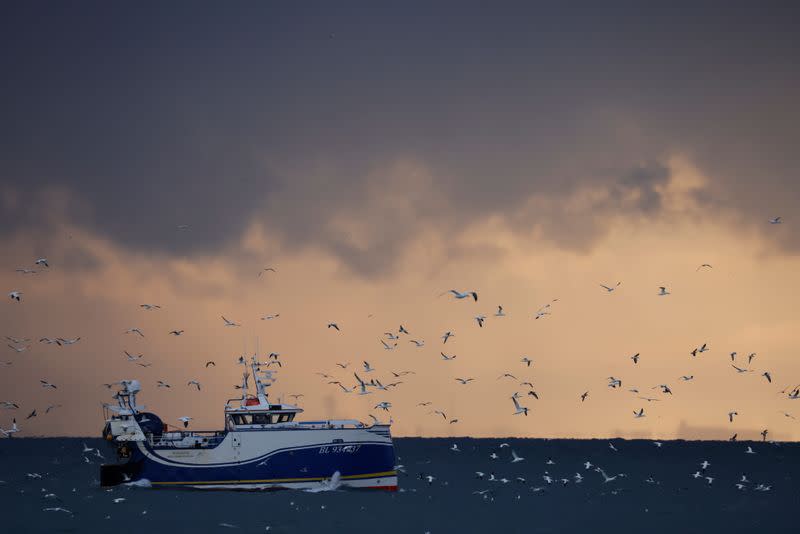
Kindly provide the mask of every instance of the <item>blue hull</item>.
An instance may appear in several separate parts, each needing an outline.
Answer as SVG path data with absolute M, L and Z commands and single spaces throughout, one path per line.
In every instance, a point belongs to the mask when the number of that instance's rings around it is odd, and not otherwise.
M 131 459 L 119 468 L 133 481 L 145 479 L 155 486 L 225 487 L 234 488 L 307 487 L 329 478 L 336 472 L 340 473 L 343 484 L 348 486 L 396 489 L 395 453 L 391 443 L 359 442 L 341 444 L 327 443 L 275 450 L 252 460 L 232 463 L 200 465 L 189 463 L 176 466 L 174 460 L 162 461 L 161 450 L 142 443 L 132 447 Z

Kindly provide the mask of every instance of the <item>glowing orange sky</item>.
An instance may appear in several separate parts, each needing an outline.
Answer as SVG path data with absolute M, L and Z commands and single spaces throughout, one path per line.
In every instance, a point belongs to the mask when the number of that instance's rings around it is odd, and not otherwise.
M 24 435 L 97 435 L 102 427 L 100 403 L 112 401 L 102 382 L 138 377 L 144 385 L 139 401 L 174 425 L 182 414 L 194 417 L 193 428 L 221 428 L 222 406 L 242 373 L 235 360 L 258 341 L 261 353 L 278 352 L 283 364 L 272 398 L 301 392 L 305 418 L 393 418 L 395 435 L 546 436 L 550 437 L 627 436 L 725 438 L 734 433 L 753 439 L 765 427 L 777 439 L 800 438 L 796 406 L 778 391 L 800 381 L 800 365 L 794 355 L 800 328 L 798 258 L 777 250 L 767 232 L 792 232 L 791 224 L 769 226 L 744 232 L 722 214 L 705 214 L 689 193 L 708 179 L 685 156 L 670 157 L 671 178 L 660 190 L 665 208 L 657 218 L 618 217 L 607 225 L 608 230 L 588 251 L 567 250 L 548 240 L 535 225 L 523 233 L 510 230 L 505 216 L 470 221 L 452 237 L 431 226 L 417 233 L 391 261 L 393 269 L 382 277 L 357 277 L 338 258 L 313 246 L 287 251 L 271 237 L 269 228 L 256 221 L 218 253 L 188 257 L 137 253 L 65 222 L 47 255 L 52 267 L 37 275 L 13 273 L 13 266 L 31 265 L 38 255 L 24 229 L 5 241 L 1 286 L 24 291 L 21 304 L 6 299 L 0 310 L 3 335 L 33 338 L 31 349 L 19 355 L 8 349 L 1 357 L 13 365 L 0 367 L 0 399 L 19 402 L 21 410 L 0 412 L 0 426 L 6 427 L 15 415 Z M 420 165 L 401 162 L 387 170 L 388 197 L 385 187 L 370 193 L 372 215 L 343 216 L 332 228 L 359 246 L 360 236 L 370 232 L 370 220 L 385 210 L 414 213 L 417 199 L 437 198 L 437 177 Z M 349 396 L 314 373 L 326 372 L 352 386 L 353 372 L 391 382 L 390 371 L 414 370 L 396 390 Z M 601 189 L 578 190 L 553 212 L 566 219 L 592 206 L 607 193 Z M 529 391 L 518 382 L 533 381 L 541 400 L 521 399 L 531 410 L 528 417 L 512 415 L 511 393 Z M 402 323 L 410 332 L 392 352 L 383 350 L 379 340 Z M 757 352 L 749 373 L 740 376 L 731 367 L 728 352 L 738 351 L 741 366 L 746 353 Z M 479 302 L 437 296 L 450 288 L 477 290 Z M 81 337 L 81 342 L 64 348 L 35 342 L 41 337 Z M 123 350 L 144 354 L 147 369 L 125 361 Z M 534 321 L 533 312 L 556 297 L 550 316 Z M 66 257 L 84 258 L 81 268 L 62 268 Z M 553 201 L 544 195 L 529 199 L 530 210 Z M 606 387 L 608 376 L 623 378 L 622 391 Z M 394 405 L 388 415 L 371 408 L 385 399 Z M 440 409 L 460 422 L 450 425 L 429 410 Z M 671 398 L 651 388 L 664 382 L 674 390 Z M 692 358 L 690 350 L 706 342 L 712 350 Z M 142 302 L 161 304 L 163 310 L 146 312 L 138 307 Z M 648 402 L 627 391 L 630 386 L 659 401 Z M 221 315 L 242 323 L 242 328 L 225 328 Z M 57 384 L 57 391 L 39 388 L 39 378 Z M 377 369 L 369 375 L 359 369 L 363 359 Z M 449 329 L 456 335 L 443 347 L 440 336 Z M 483 329 L 472 319 L 480 313 L 489 316 Z M 201 393 L 185 385 L 192 378 L 203 384 Z M 598 285 L 623 283 L 610 295 Z M 124 333 L 130 327 L 140 327 L 146 338 Z M 61 193 L 53 193 L 53 213 L 57 216 Z M 264 266 L 275 266 L 278 272 L 255 276 Z M 647 417 L 634 420 L 632 412 L 643 406 Z M 475 381 L 462 387 L 455 377 L 475 377 Z M 169 390 L 155 388 L 156 379 L 173 384 Z M 673 293 L 667 297 L 655 296 L 662 284 Z M 519 381 L 496 378 L 504 372 L 515 373 Z M 493 317 L 497 305 L 503 305 L 507 317 Z M 535 362 L 529 369 L 519 361 L 524 354 Z M 176 328 L 187 332 L 178 339 L 166 333 Z M 269 313 L 281 313 L 273 322 L 258 319 Z M 41 415 L 49 404 L 64 405 L 49 414 Z M 341 333 L 325 328 L 333 320 L 341 326 Z M 438 353 L 443 350 L 457 359 L 444 362 Z M 765 370 L 772 372 L 772 385 L 759 375 Z M 733 424 L 726 419 L 732 409 L 740 413 Z M 424 348 L 415 348 L 410 338 L 425 340 Z M 694 382 L 679 382 L 680 375 L 694 375 Z M 398 193 L 413 182 L 414 194 Z M 695 270 L 701 263 L 712 263 L 713 269 Z M 582 404 L 578 396 L 588 389 L 590 397 Z M 179 241 L 183 232 L 165 227 Z M 344 372 L 334 362 L 351 362 Z M 206 360 L 215 360 L 217 367 L 205 369 Z M 23 419 L 35 407 L 39 417 Z M 641 352 L 638 366 L 628 357 Z M 416 405 L 431 400 L 431 408 Z

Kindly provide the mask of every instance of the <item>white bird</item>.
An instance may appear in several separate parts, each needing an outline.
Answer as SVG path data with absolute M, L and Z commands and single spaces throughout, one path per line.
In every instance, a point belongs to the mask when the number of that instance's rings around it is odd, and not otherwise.
M 475 300 L 473 301 L 478 301 L 478 294 L 474 291 L 470 291 L 460 292 L 454 289 L 452 289 L 442 294 L 443 295 L 449 293 L 453 294 L 456 299 L 463 299 L 471 296 Z
M 71 345 L 76 343 L 81 340 L 81 337 L 74 338 L 70 339 L 60 338 L 60 336 L 57 340 L 61 346 L 66 345 Z
M 144 303 L 146 304 L 140 304 L 140 307 L 147 311 L 156 309 L 160 309 L 161 307 L 160 305 L 150 304 Z
M 364 395 L 372 393 L 367 389 L 367 385 L 355 372 L 354 375 L 358 382 L 360 388 L 359 395 Z
M 182 422 L 184 427 L 188 427 L 189 422 L 193 419 L 192 417 L 184 416 L 177 419 Z
M 392 405 L 390 402 L 384 401 L 379 403 L 373 408 L 377 409 L 381 409 L 388 412 Z
M 22 292 L 17 290 L 15 290 L 8 293 L 8 295 L 12 300 L 16 300 L 18 302 L 22 301 L 21 300 Z
M 603 284 L 600 284 L 600 286 L 606 290 L 609 293 L 613 292 L 616 288 L 620 286 L 621 282 L 616 282 L 618 283 L 614 286 L 610 287 Z
M 340 329 L 337 323 L 331 322 L 332 323 L 328 323 L 327 326 L 328 329 L 333 328 L 338 331 L 340 331 Z
M 142 358 L 144 354 L 133 355 L 128 352 L 128 351 L 123 351 L 126 356 L 128 361 L 136 361 Z
M 503 317 L 506 315 L 503 309 L 503 307 L 502 305 L 498 305 L 498 309 L 495 313 L 494 316 L 499 317 Z
M 55 385 L 44 380 L 40 380 L 41 386 L 44 388 L 57 389 L 57 387 Z
M 419 348 L 424 347 L 424 340 L 420 341 L 418 340 L 411 340 L 408 342 L 414 343 L 418 349 Z
M 391 346 L 387 344 L 384 340 L 380 340 L 385 350 L 392 350 L 397 347 L 397 343 L 396 342 L 392 345 Z
M 137 327 L 133 327 L 125 331 L 126 334 L 130 334 L 133 333 L 137 334 L 141 337 L 145 337 L 141 330 Z
M 373 369 L 367 361 L 363 361 L 363 367 L 365 372 L 371 372 L 375 370 Z
M 527 417 L 529 409 L 526 407 L 521 406 L 518 401 L 516 396 L 512 396 L 511 399 L 512 400 L 514 404 L 516 409 L 513 415 L 523 414 Z
M 781 224 L 782 222 L 782 217 L 780 216 L 779 216 L 769 219 L 769 223 L 772 224 Z
M 459 382 L 463 385 L 465 385 L 470 382 L 474 380 L 474 378 L 455 378 L 455 380 Z
M 486 317 L 485 315 L 479 315 L 475 317 L 474 318 L 477 322 L 480 328 L 481 327 L 482 329 Z
M 751 446 L 748 446 L 745 452 L 747 454 L 756 454 L 754 450 L 753 450 Z
M 278 312 L 278 314 L 274 314 L 266 315 L 261 317 L 261 320 L 272 320 L 277 318 L 281 316 L 280 315 Z
M 442 337 L 443 341 L 445 344 L 450 337 L 454 337 L 454 335 L 451 331 L 447 331 Z
M 196 386 L 197 390 L 200 391 L 201 389 L 201 384 L 196 380 L 190 380 L 187 384 L 187 386 L 191 386 L 192 385 Z
M 37 274 L 38 272 L 37 270 L 24 268 L 19 268 L 15 270 L 15 272 L 19 272 L 23 274 Z
M 114 498 L 113 501 L 115 503 L 120 503 L 125 501 L 126 499 L 124 497 L 120 497 L 118 498 Z
M 242 325 L 239 323 L 234 322 L 227 319 L 223 316 L 221 316 L 224 322 L 224 326 L 229 327 L 238 327 Z
M 694 376 L 692 375 L 684 375 L 680 377 L 680 380 L 685 381 L 689 381 L 693 380 Z
M 672 294 L 667 290 L 667 288 L 666 287 L 660 286 L 658 296 L 664 296 Z
M 729 422 L 733 422 L 734 416 L 738 415 L 738 412 L 734 411 L 728 412 Z
M 37 265 L 42 266 L 48 268 L 50 267 L 46 258 L 40 258 L 35 261 L 36 266 Z
M 185 330 L 181 330 L 174 330 L 169 332 L 170 335 L 179 336 L 183 334 Z
M 525 460 L 523 459 L 525 458 L 518 456 L 513 450 L 511 451 L 512 457 L 511 463 L 517 463 Z
M 738 372 L 736 373 L 741 373 L 752 372 L 752 370 L 746 369 L 741 368 L 731 364 L 733 368 Z
M 30 348 L 30 345 L 19 347 L 9 344 L 7 346 L 12 349 L 17 353 L 21 353 L 25 351 L 29 348 Z
M 441 355 L 443 360 L 452 360 L 456 358 L 458 356 L 456 355 L 449 356 L 442 352 L 440 352 Z
M 523 357 L 522 357 L 520 361 L 523 363 L 524 363 L 529 367 L 533 362 L 532 360 L 525 356 Z
M 456 452 L 461 452 L 461 451 L 456 443 L 454 443 L 449 450 Z M 482 473 L 480 474 L 482 475 Z M 482 476 L 480 477 L 482 478 Z
M 641 418 L 645 417 L 644 410 L 645 409 L 641 408 L 640 409 L 638 412 L 634 411 L 633 413 L 634 413 L 635 418 Z
M 260 271 L 259 272 L 257 276 L 260 277 L 266 272 L 271 272 L 275 273 L 276 271 L 276 269 L 272 267 L 266 267 L 268 268 L 264 268 Z
M 705 460 L 700 464 L 703 471 L 705 471 L 711 464 L 706 460 Z
M 4 429 L 0 428 L 0 434 L 1 434 L 5 437 L 10 437 L 14 434 L 19 432 L 15 418 L 13 418 L 12 421 L 12 427 L 8 429 Z
M 157 387 L 162 388 L 171 388 L 171 386 L 167 383 L 161 380 L 158 380 L 157 383 Z
M 604 470 L 598 467 L 594 470 L 599 473 L 603 476 L 604 480 L 604 483 L 607 483 L 613 481 L 617 479 L 618 475 L 614 475 L 613 477 L 607 475 Z

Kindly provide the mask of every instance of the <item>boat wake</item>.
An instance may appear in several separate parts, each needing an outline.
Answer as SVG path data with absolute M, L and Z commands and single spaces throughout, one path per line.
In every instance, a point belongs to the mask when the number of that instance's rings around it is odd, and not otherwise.
M 129 482 L 123 483 L 124 486 L 135 487 L 149 488 L 153 487 L 149 479 L 141 479 Z
M 324 480 L 319 483 L 319 486 L 313 488 L 309 488 L 303 491 L 313 493 L 317 493 L 321 492 L 334 491 L 338 489 L 341 485 L 341 475 L 339 471 L 336 471 L 330 479 Z

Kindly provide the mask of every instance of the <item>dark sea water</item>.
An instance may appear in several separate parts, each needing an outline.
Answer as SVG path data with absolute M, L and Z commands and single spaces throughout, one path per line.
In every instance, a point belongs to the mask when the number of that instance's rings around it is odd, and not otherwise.
M 0 532 L 273 532 L 345 532 L 349 533 L 546 532 L 800 532 L 800 444 L 791 444 L 666 441 L 660 449 L 650 441 L 613 440 L 617 453 L 603 440 L 457 439 L 395 439 L 397 455 L 407 474 L 400 474 L 400 491 L 393 493 L 377 491 L 338 491 L 313 494 L 294 490 L 250 492 L 115 487 L 111 490 L 99 488 L 99 463 L 87 464 L 81 451 L 84 442 L 91 447 L 99 446 L 108 459 L 111 455 L 101 440 L 72 438 L 16 439 L 0 440 Z M 606 483 L 600 473 L 583 468 L 586 460 L 603 468 L 608 475 L 626 474 Z M 713 483 L 691 476 L 705 459 L 711 463 L 705 474 L 714 478 Z M 482 471 L 511 481 L 504 483 L 477 479 L 474 471 Z M 734 487 L 744 473 L 750 481 L 742 491 Z M 547 473 L 555 479 L 569 479 L 548 484 L 541 478 Z M 49 512 L 42 509 L 60 506 L 73 512 Z M 510 463 L 512 449 L 525 461 Z M 757 484 L 771 485 L 770 491 L 755 491 Z M 42 479 L 30 479 L 26 473 L 41 473 Z M 580 484 L 575 481 L 576 472 L 585 477 Z M 435 476 L 430 484 L 419 475 Z M 757 454 L 744 453 L 749 444 Z M 448 450 L 456 442 L 461 452 Z M 500 456 L 494 461 L 489 456 L 493 451 Z M 472 493 L 489 489 L 483 496 Z

